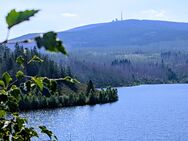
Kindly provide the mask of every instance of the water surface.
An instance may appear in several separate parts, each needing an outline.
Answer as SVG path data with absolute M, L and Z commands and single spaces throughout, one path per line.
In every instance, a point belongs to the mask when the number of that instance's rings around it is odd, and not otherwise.
M 58 137 L 60 141 L 129 141 L 187 141 L 188 137 L 188 85 L 184 84 L 179 85 L 148 85 L 125 88 L 118 88 L 119 96 L 119 101 L 115 103 L 102 105 L 65 108 L 50 110 L 46 110 L 30 112 L 21 115 L 25 116 L 29 118 L 29 124 L 33 126 L 38 125 L 45 125 L 55 133 Z

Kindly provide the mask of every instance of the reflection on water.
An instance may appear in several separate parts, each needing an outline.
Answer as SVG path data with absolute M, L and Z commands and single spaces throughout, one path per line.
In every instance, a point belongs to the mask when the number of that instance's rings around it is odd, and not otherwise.
M 33 126 L 38 125 L 46 125 L 49 129 L 53 130 L 58 137 L 60 141 L 125 141 L 187 141 L 188 137 L 188 91 L 188 85 L 181 84 L 183 85 L 149 85 L 126 88 L 119 88 L 119 101 L 115 103 L 102 105 L 90 106 L 77 107 L 65 108 L 50 110 L 46 110 L 24 113 L 21 115 L 29 118 L 29 124 Z

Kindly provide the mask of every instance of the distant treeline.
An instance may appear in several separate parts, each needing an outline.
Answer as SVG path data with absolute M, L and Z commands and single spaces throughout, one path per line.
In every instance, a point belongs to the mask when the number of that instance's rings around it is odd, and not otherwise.
M 22 95 L 20 103 L 20 110 L 32 110 L 36 109 L 53 108 L 63 107 L 76 106 L 91 105 L 109 103 L 114 102 L 118 100 L 117 89 L 113 89 L 109 87 L 105 90 L 101 90 L 101 91 L 96 90 L 92 92 L 86 93 L 87 92 L 75 93 L 67 93 L 65 94 L 61 93 L 56 95 L 52 95 L 48 97 L 47 96 L 39 95 L 38 96 L 34 95 Z
M 30 76 L 36 76 L 34 75 L 41 76 L 45 76 L 51 78 L 55 78 L 64 77 L 70 74 L 71 74 L 70 69 L 71 68 L 66 68 L 61 65 L 58 64 L 54 61 L 50 59 L 49 58 L 47 55 L 44 55 L 38 52 L 38 51 L 34 46 L 34 48 L 30 50 L 16 44 L 13 52 L 12 50 L 11 50 L 5 46 L 0 46 L 0 74 L 1 76 L 3 72 L 7 71 L 11 74 L 15 74 L 20 68 L 18 64 L 16 62 L 16 58 L 20 56 L 23 56 L 27 63 L 34 55 L 36 55 L 46 61 L 39 63 L 26 64 L 27 67 L 24 68 L 26 68 L 24 73 Z
M 115 47 L 110 49 L 88 48 L 90 49 L 84 48 L 77 50 L 73 50 L 70 55 L 69 60 L 65 62 L 71 69 L 72 73 L 82 82 L 87 82 L 88 79 L 92 79 L 94 83 L 97 87 L 116 86 L 126 86 L 142 84 L 181 83 L 188 83 L 188 55 L 187 51 L 167 50 L 166 48 L 164 51 L 159 49 L 158 51 L 152 52 L 152 50 L 147 50 L 140 48 L 128 48 L 130 49 L 119 48 L 115 49 Z M 57 58 L 53 58 L 58 62 Z

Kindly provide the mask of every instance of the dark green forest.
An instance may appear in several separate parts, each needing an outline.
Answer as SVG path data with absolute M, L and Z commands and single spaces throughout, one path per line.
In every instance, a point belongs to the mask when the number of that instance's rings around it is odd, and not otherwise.
M 55 83 L 54 81 L 54 88 L 53 94 L 45 87 L 42 92 L 35 90 L 31 91 L 28 95 L 27 85 L 24 81 L 16 82 L 21 85 L 22 95 L 19 104 L 19 110 L 30 110 L 48 108 L 66 107 L 71 106 L 77 106 L 88 105 L 101 104 L 105 103 L 114 102 L 118 100 L 117 91 L 116 89 L 108 88 L 105 90 L 97 90 L 94 85 L 91 80 L 84 84 L 82 83 L 71 83 L 66 81 Z M 16 62 L 16 57 L 23 56 L 27 63 L 33 56 L 37 56 L 44 61 L 38 62 L 33 62 L 25 64 L 24 73 L 29 76 L 41 76 L 51 78 L 53 78 L 74 77 L 73 73 L 71 72 L 70 67 L 63 67 L 63 64 L 59 64 L 51 59 L 48 55 L 41 54 L 36 47 L 30 50 L 23 47 L 16 43 L 14 50 L 9 49 L 5 46 L 0 46 L 0 76 L 6 71 L 10 74 L 14 74 L 19 71 L 20 67 Z
M 38 52 L 36 47 L 33 48 L 35 49 L 30 50 L 28 49 L 18 45 L 19 44 L 16 44 L 14 50 L 10 50 L 12 49 L 5 47 L 7 46 L 1 46 L 0 49 L 0 73 L 2 76 L 3 72 L 7 71 L 11 74 L 15 74 L 20 68 L 18 64 L 15 61 L 17 57 L 22 56 L 23 56 L 26 61 L 28 61 L 35 55 L 46 61 L 44 61 L 40 63 L 35 63 L 25 64 L 26 66 L 25 73 L 30 76 L 36 76 L 34 75 L 41 76 L 45 76 L 51 78 L 65 77 L 66 75 L 71 74 L 70 69 L 61 67 L 58 64 L 51 60 L 45 55 L 43 55 Z

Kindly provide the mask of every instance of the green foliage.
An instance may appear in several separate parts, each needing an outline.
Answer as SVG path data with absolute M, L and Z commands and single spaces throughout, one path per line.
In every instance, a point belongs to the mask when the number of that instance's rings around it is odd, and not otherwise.
M 57 37 L 57 33 L 53 32 L 49 32 L 44 34 L 40 37 L 36 37 L 35 40 L 37 44 L 37 45 L 39 48 L 44 47 L 47 51 L 54 52 L 59 52 L 65 55 L 67 55 L 67 53 L 63 45 L 62 46 L 62 41 L 60 41 Z
M 22 79 L 24 77 L 24 73 L 22 71 L 18 71 L 16 74 L 16 78 L 18 79 Z
M 21 56 L 20 56 L 16 58 L 16 63 L 23 67 L 24 67 L 24 65 L 25 59 Z
M 63 80 L 74 84 L 75 83 L 81 83 L 76 79 L 71 78 L 73 77 L 67 76 L 66 77 L 61 80 Z
M 35 83 L 40 89 L 42 92 L 43 88 L 43 78 L 39 77 L 32 77 L 32 79 Z
M 0 110 L 0 118 L 4 117 L 6 115 L 6 111 L 2 110 Z
M 17 113 L 15 113 L 12 115 L 12 119 L 11 121 L 4 119 L 3 118 L 0 122 L 0 137 L 2 140 L 9 141 L 7 140 L 16 141 L 21 141 L 25 140 L 30 141 L 32 137 L 38 137 L 38 135 L 36 131 L 35 132 L 34 128 L 29 128 L 25 126 L 25 124 L 27 121 L 26 119 L 22 118 L 21 119 Z M 7 124 L 3 125 L 5 124 L 1 124 L 5 122 Z
M 26 126 L 27 120 L 23 118 L 21 118 L 17 113 L 13 113 L 19 110 L 19 104 L 21 99 L 22 91 L 23 90 L 28 91 L 27 95 L 33 87 L 37 86 L 41 92 L 42 94 L 43 86 L 43 78 L 34 76 L 33 77 L 24 75 L 23 71 L 19 70 L 12 78 L 8 72 L 4 72 L 2 76 L 2 80 L 0 80 L 0 118 L 1 116 L 0 123 L 0 140 L 5 141 L 32 141 L 30 140 L 34 137 L 40 138 L 34 128 L 30 127 L 29 128 Z M 38 13 L 39 10 L 27 10 L 19 12 L 18 12 L 14 9 L 10 11 L 6 17 L 6 21 L 8 25 L 8 32 L 14 26 L 18 24 L 28 20 L 37 13 Z M 24 54 L 24 58 L 22 54 L 18 57 L 16 57 L 16 61 L 18 65 L 22 66 L 23 69 L 27 69 L 26 65 L 31 63 L 32 62 L 42 62 L 44 61 L 37 56 L 33 56 L 31 60 L 27 63 L 25 58 L 27 58 L 26 53 L 27 52 L 23 52 Z M 40 126 L 39 128 L 41 129 L 41 133 L 47 134 L 49 136 L 50 140 L 56 141 L 57 137 L 50 131 L 44 126 Z M 24 87 L 22 90 L 22 84 L 19 84 L 15 85 L 16 82 L 25 77 L 25 79 L 32 79 L 25 82 L 22 83 L 26 85 Z M 58 47 L 61 51 L 62 53 L 61 42 L 57 42 L 60 43 L 56 46 L 54 46 L 54 47 Z M 9 33 L 8 35 L 7 33 L 7 38 L 4 42 L 0 43 L 2 45 L 6 43 L 7 43 Z M 4 59 L 6 59 L 8 54 L 4 53 Z M 8 119 L 6 116 L 7 112 L 8 113 L 10 117 Z M 45 41 L 48 38 L 44 38 L 42 42 L 47 42 Z M 12 82 L 15 77 L 17 79 L 13 82 Z M 51 45 L 51 51 L 53 47 L 52 44 Z M 52 36 L 49 36 L 49 41 L 51 37 Z M 54 40 L 52 38 L 51 42 Z M 12 61 L 10 60 L 10 65 Z M 9 66 L 9 70 L 11 69 Z M 34 88 L 33 91 L 35 93 Z
M 12 80 L 12 78 L 8 72 L 5 72 L 4 74 L 3 72 L 2 79 L 4 82 L 6 89 L 9 85 L 9 84 Z
M 17 86 L 13 85 L 10 90 L 10 95 L 14 97 L 15 99 L 19 101 L 20 99 L 20 95 L 21 91 L 20 90 Z
M 9 29 L 18 24 L 28 20 L 31 19 L 29 18 L 35 15 L 35 14 L 39 12 L 39 10 L 27 10 L 19 12 L 18 12 L 14 9 L 10 11 L 6 17 L 6 21 L 8 25 L 8 27 Z
M 35 54 L 30 61 L 27 63 L 29 64 L 33 62 L 40 62 L 40 63 L 44 61 L 45 60 L 43 60 L 37 56 Z
M 44 134 L 48 135 L 51 140 L 55 140 L 53 139 L 57 140 L 57 137 L 50 131 L 45 127 L 47 126 L 39 126 L 40 130 L 41 128 L 41 133 L 46 133 Z
M 4 73 L 6 71 L 10 73 L 11 75 L 16 74 L 19 70 L 23 71 L 25 75 L 33 76 L 37 75 L 38 76 L 43 76 L 51 78 L 62 78 L 68 75 L 69 72 L 67 71 L 66 67 L 59 65 L 54 61 L 48 57 L 48 56 L 38 52 L 39 51 L 35 48 L 34 48 L 30 50 L 29 48 L 25 54 L 25 50 L 23 46 L 17 44 L 16 46 L 15 44 L 15 50 L 12 52 L 8 47 L 4 46 L 0 46 L 0 74 Z M 42 60 L 45 60 L 42 62 L 37 62 L 35 61 L 31 63 L 28 62 L 34 57 L 32 56 L 36 56 L 38 57 Z M 21 62 L 19 64 L 15 61 L 18 56 L 17 62 Z M 6 54 L 6 58 L 2 57 L 5 55 L 3 54 Z
M 5 84 L 3 80 L 0 80 L 0 86 L 4 88 L 5 88 Z
M 70 76 L 58 78 L 50 78 L 42 76 L 38 76 L 37 74 L 32 75 L 28 75 L 29 71 L 34 72 L 34 68 L 38 68 L 31 62 L 42 63 L 43 59 L 39 55 L 39 54 L 36 50 L 32 51 L 27 50 L 22 48 L 20 49 L 18 44 L 16 44 L 15 55 L 6 50 L 3 55 L 3 59 L 0 59 L 0 63 L 4 62 L 7 70 L 12 72 L 12 74 L 8 72 L 4 72 L 0 81 L 0 140 L 5 141 L 30 141 L 34 138 L 39 138 L 37 131 L 32 127 L 27 127 L 27 119 L 21 118 L 17 112 L 21 110 L 57 107 L 79 105 L 101 103 L 116 101 L 117 96 L 117 91 L 111 90 L 104 92 L 106 99 L 100 101 L 100 95 L 98 91 L 94 93 L 94 87 L 90 86 L 92 90 L 89 93 L 89 95 L 73 93 L 66 95 L 60 96 L 61 90 L 57 88 L 59 82 L 66 82 L 74 84 L 72 88 L 76 89 L 75 84 L 80 82 Z M 38 48 L 44 47 L 46 51 L 55 52 L 59 52 L 67 56 L 67 53 L 61 41 L 57 40 L 57 34 L 53 32 L 44 33 L 41 37 L 35 38 Z M 8 13 L 6 20 L 8 27 L 8 32 L 14 26 L 18 24 L 28 20 L 40 10 L 27 10 L 19 12 L 13 10 Z M 57 141 L 57 137 L 49 130 L 44 126 L 39 126 L 41 133 L 45 134 L 49 137 L 51 141 Z M 42 68 L 48 67 L 49 65 L 50 74 L 54 74 L 57 70 L 54 69 L 53 66 L 57 67 L 54 62 L 52 62 Z M 3 42 L 0 45 L 4 47 L 8 40 L 8 34 L 7 39 Z M 19 66 L 15 66 L 13 62 L 12 58 L 16 59 L 16 61 Z M 9 115 L 8 119 L 6 115 Z M 6 63 L 6 58 L 8 60 Z

